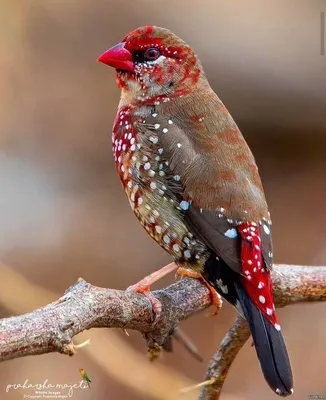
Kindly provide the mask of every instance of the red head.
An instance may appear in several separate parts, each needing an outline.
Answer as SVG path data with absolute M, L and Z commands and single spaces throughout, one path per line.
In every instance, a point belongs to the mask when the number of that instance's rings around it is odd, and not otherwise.
M 202 68 L 197 57 L 190 47 L 183 41 L 169 30 L 163 28 L 152 26 L 145 26 L 137 29 L 126 35 L 119 44 L 111 48 L 101 55 L 97 60 L 117 69 L 118 83 L 121 88 L 132 92 L 140 101 L 140 97 L 147 98 L 155 96 L 165 95 L 170 96 L 174 94 L 182 94 L 187 91 L 191 91 L 193 87 L 198 81 L 202 73 Z

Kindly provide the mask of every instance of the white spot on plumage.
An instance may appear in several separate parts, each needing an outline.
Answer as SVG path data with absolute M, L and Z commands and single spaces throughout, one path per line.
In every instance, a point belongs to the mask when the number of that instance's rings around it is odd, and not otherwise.
M 153 190 L 156 189 L 157 186 L 155 182 L 151 182 L 150 184 L 150 188 Z
M 170 239 L 168 235 L 164 235 L 163 239 L 165 243 L 168 243 L 166 244 L 170 243 Z
M 189 203 L 188 201 L 184 201 L 184 200 L 180 202 L 180 205 L 181 209 L 185 210 L 185 211 L 189 209 Z
M 265 297 L 261 295 L 260 297 L 259 295 L 259 300 L 263 305 L 266 301 Z
M 168 121 L 168 124 L 173 124 L 173 122 L 170 118 Z
M 237 230 L 234 228 L 230 228 L 232 229 L 228 229 L 224 234 L 224 236 L 229 237 L 227 238 L 233 239 L 237 237 Z
M 136 150 L 136 146 L 133 144 L 130 148 L 131 151 L 135 151 Z
M 168 131 L 168 129 L 167 128 L 163 128 L 162 131 L 165 135 Z
M 277 331 L 280 331 L 281 329 L 280 325 L 276 323 L 274 326 Z
M 131 144 L 134 144 L 135 142 L 135 138 L 131 138 L 130 141 Z
M 224 285 L 222 281 L 222 279 L 217 279 L 216 282 L 218 286 L 219 286 L 221 290 L 224 294 L 228 294 L 228 289 L 227 285 Z
M 152 137 L 152 136 L 148 139 L 154 144 L 156 144 L 158 142 L 158 138 L 156 137 Z
M 273 311 L 272 309 L 268 308 L 266 308 L 266 311 L 268 315 L 272 315 Z
M 142 159 L 144 160 L 142 161 L 146 161 L 144 162 L 148 161 L 148 158 L 145 154 Z
M 150 177 L 154 177 L 155 175 L 155 171 L 151 170 L 150 171 L 149 169 L 148 174 Z
M 176 252 L 179 252 L 180 250 L 180 248 L 178 244 L 174 244 L 173 246 L 173 250 Z
M 143 199 L 144 198 L 140 197 L 138 199 L 138 205 L 141 205 L 143 203 Z
M 265 224 L 263 224 L 263 228 L 265 233 L 267 234 L 265 235 L 269 235 L 270 234 L 270 230 L 269 227 Z
M 252 263 L 252 260 L 249 260 L 247 261 L 249 265 L 252 265 L 253 261 Z
M 180 181 L 180 175 L 176 175 L 172 178 L 176 181 Z
M 259 282 L 258 287 L 258 289 L 262 289 L 264 287 L 264 283 L 263 282 Z
M 145 162 L 144 168 L 145 170 L 149 170 L 151 167 L 151 165 L 148 161 L 146 164 Z
M 132 188 L 132 182 L 130 181 L 128 181 L 127 186 L 130 188 Z
M 184 254 L 185 258 L 191 258 L 191 252 L 189 250 L 185 250 L 187 251 L 184 251 Z
M 159 125 L 158 123 L 154 125 L 154 127 L 156 130 L 160 128 L 160 123 Z
M 153 113 L 152 116 L 155 118 L 158 114 L 157 113 Z
M 163 152 L 163 148 L 159 148 L 158 151 L 159 154 L 162 154 Z
M 182 144 L 181 143 L 177 143 L 177 147 L 180 148 L 182 147 Z
M 156 232 L 160 234 L 162 231 L 162 230 L 161 226 L 157 225 L 155 227 Z

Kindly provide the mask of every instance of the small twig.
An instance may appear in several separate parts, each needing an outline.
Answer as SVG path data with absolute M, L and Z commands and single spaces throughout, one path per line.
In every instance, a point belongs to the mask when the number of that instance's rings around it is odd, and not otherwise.
M 200 354 L 199 351 L 196 346 L 184 332 L 178 327 L 176 327 L 173 332 L 173 337 L 184 346 L 187 351 L 196 359 L 201 362 L 203 362 L 203 359 Z

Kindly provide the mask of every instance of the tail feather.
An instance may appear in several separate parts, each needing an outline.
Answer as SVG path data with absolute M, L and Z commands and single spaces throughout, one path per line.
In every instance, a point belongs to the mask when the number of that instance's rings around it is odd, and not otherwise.
M 206 262 L 203 274 L 204 278 L 217 290 L 219 294 L 236 307 L 239 313 L 248 321 L 258 357 L 265 379 L 274 392 L 281 396 L 287 396 L 293 393 L 293 380 L 289 358 L 281 331 L 277 330 L 267 319 L 252 301 L 242 285 L 239 275 L 230 269 L 222 259 L 211 256 Z
M 289 358 L 281 331 L 278 331 L 265 317 L 259 309 L 255 306 L 246 293 L 239 282 L 235 282 L 235 286 L 242 309 L 249 324 L 256 350 L 258 358 L 260 362 L 262 370 L 266 380 L 272 389 L 279 395 L 284 397 L 293 393 L 293 380 Z

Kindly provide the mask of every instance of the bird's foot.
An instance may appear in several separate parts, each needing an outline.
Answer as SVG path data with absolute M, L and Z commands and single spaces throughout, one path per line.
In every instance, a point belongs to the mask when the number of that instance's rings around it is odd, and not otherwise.
M 163 277 L 178 268 L 174 262 L 169 264 L 147 276 L 137 283 L 131 286 L 130 286 L 125 290 L 129 291 L 133 291 L 145 295 L 151 304 L 153 313 L 154 314 L 154 318 L 153 325 L 157 322 L 160 316 L 162 309 L 162 304 L 153 294 L 150 289 L 151 285 Z
M 156 323 L 159 318 L 162 311 L 162 306 L 161 302 L 157 299 L 151 291 L 150 289 L 150 285 L 149 285 L 143 282 L 148 278 L 145 278 L 145 279 L 127 288 L 126 291 L 132 291 L 137 293 L 142 294 L 148 299 L 151 305 L 153 314 L 153 325 Z
M 212 304 L 215 306 L 215 310 L 213 313 L 207 314 L 211 317 L 216 316 L 219 312 L 222 306 L 223 302 L 221 297 L 218 293 L 213 286 L 210 285 L 200 273 L 191 270 L 186 268 L 180 267 L 179 267 L 176 273 L 176 277 L 179 276 L 184 277 L 188 277 L 200 280 L 209 290 L 210 291 L 211 299 Z

